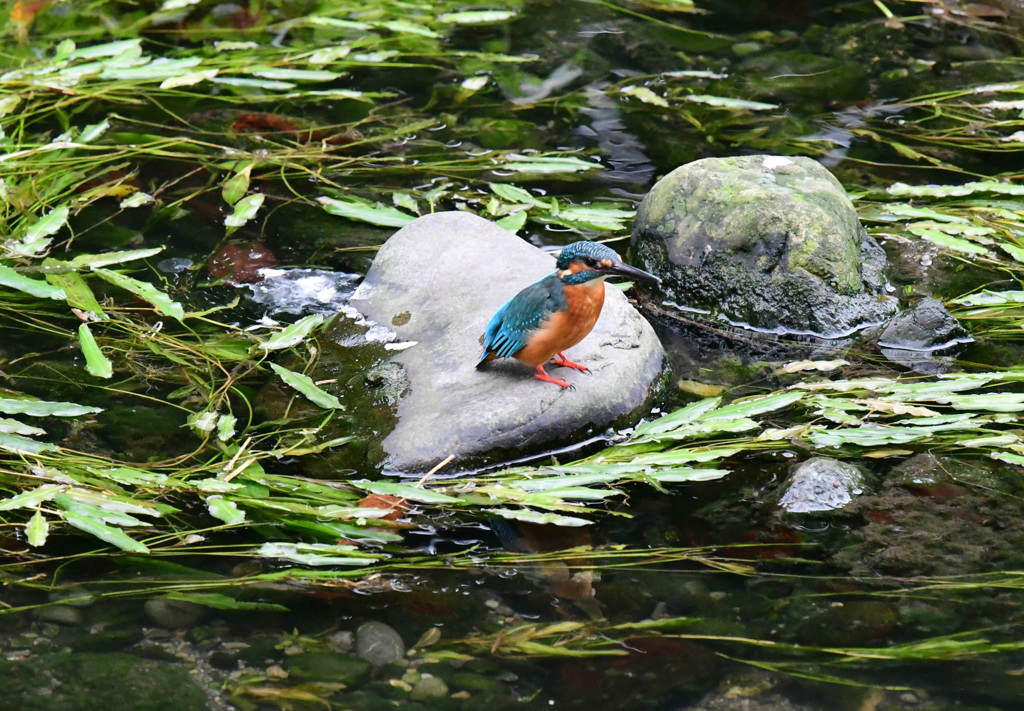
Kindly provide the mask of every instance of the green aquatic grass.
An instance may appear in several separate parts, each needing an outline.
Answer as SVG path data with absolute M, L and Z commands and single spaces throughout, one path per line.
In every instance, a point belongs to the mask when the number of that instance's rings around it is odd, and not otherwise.
M 0 352 L 0 370 L 65 355 L 73 373 L 23 376 L 18 382 L 62 394 L 40 399 L 14 387 L 0 392 L 0 530 L 22 547 L 0 566 L 3 584 L 40 594 L 35 603 L 0 609 L 12 615 L 68 599 L 39 602 L 45 592 L 75 592 L 75 566 L 111 565 L 120 569 L 81 586 L 81 599 L 172 597 L 219 610 L 282 611 L 288 604 L 264 601 L 280 586 L 291 592 L 339 589 L 372 592 L 424 571 L 502 574 L 555 563 L 598 572 L 679 567 L 727 576 L 762 574 L 772 563 L 737 558 L 739 548 L 591 547 L 533 555 L 467 549 L 443 556 L 411 555 L 402 536 L 404 528 L 501 519 L 582 527 L 633 515 L 621 502 L 640 486 L 671 494 L 678 485 L 726 478 L 744 459 L 796 450 L 850 459 L 945 451 L 1024 465 L 1018 415 L 1024 408 L 1018 370 L 941 376 L 842 377 L 839 363 L 784 367 L 771 391 L 752 397 L 705 398 L 643 423 L 611 447 L 585 458 L 412 483 L 347 474 L 336 481 L 309 480 L 286 463 L 354 444 L 330 427 L 345 412 L 331 385 L 308 378 L 329 320 L 317 315 L 270 327 L 235 323 L 232 303 L 199 307 L 153 267 L 168 253 L 163 231 L 202 198 L 219 210 L 208 223 L 219 239 L 259 230 L 271 210 L 290 201 L 337 218 L 338 231 L 364 225 L 393 229 L 435 209 L 469 209 L 515 231 L 557 229 L 604 240 L 627 235 L 635 203 L 604 190 L 599 150 L 474 146 L 470 119 L 491 114 L 522 123 L 569 124 L 596 90 L 633 120 L 676 121 L 710 146 L 784 152 L 825 152 L 825 142 L 788 140 L 785 105 L 682 56 L 679 70 L 633 75 L 581 90 L 572 83 L 573 63 L 560 73 L 532 57 L 466 48 L 451 39 L 469 28 L 494 28 L 498 38 L 525 12 L 517 2 L 470 10 L 454 3 L 335 3 L 311 16 L 263 18 L 237 32 L 216 26 L 204 5 L 170 11 L 143 4 L 126 11 L 116 38 L 97 20 L 101 5 L 84 5 L 72 29 L 43 13 L 32 26 L 32 45 L 8 45 L 0 62 L 0 332 L 14 340 L 39 339 L 38 348 Z M 944 253 L 1018 278 L 1024 255 L 1024 222 L 1015 175 L 984 176 L 950 163 L 949 149 L 987 155 L 1020 147 L 1019 83 L 926 95 L 902 102 L 909 122 L 874 120 L 852 132 L 856 140 L 884 147 L 905 165 L 941 169 L 973 179 L 963 184 L 893 184 L 887 190 L 858 188 L 857 209 L 875 234 L 929 243 Z M 863 648 L 809 647 L 750 637 L 688 633 L 689 618 L 624 623 L 517 624 L 429 646 L 436 660 L 473 656 L 560 657 L 622 655 L 624 640 L 649 634 L 713 645 L 717 654 L 784 673 L 852 684 L 842 671 L 916 660 L 963 660 L 1021 650 L 987 629 Z M 125 462 L 95 444 L 96 418 L 110 402 L 157 402 L 180 413 L 183 453 Z M 1001 284 L 951 298 L 953 311 L 977 336 L 1017 338 L 1024 325 L 1021 291 Z M 1020 590 L 1021 575 L 1004 573 L 892 582 L 896 590 L 862 589 L 864 595 L 932 596 Z M 643 12 L 690 11 L 688 2 L 599 3 L 619 15 L 655 24 L 680 42 L 732 43 Z M 278 378 L 315 414 L 298 420 L 262 421 L 254 414 L 253 391 Z M 414 105 L 396 88 L 405 72 L 436 88 L 426 105 Z M 395 523 L 391 509 L 358 505 L 371 494 L 403 498 L 412 508 Z M 101 207 L 107 216 L 83 227 L 83 215 Z M 229 574 L 212 573 L 222 561 L 242 564 Z M 125 240 L 114 234 L 121 224 L 138 225 Z M 812 566 L 812 561 L 788 557 L 779 564 Z

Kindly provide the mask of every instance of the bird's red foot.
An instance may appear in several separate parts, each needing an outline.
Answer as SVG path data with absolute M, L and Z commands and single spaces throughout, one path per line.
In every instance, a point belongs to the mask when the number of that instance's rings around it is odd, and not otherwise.
M 560 352 L 555 355 L 554 364 L 578 370 L 587 374 L 591 374 L 590 369 L 585 366 L 569 361 L 563 353 Z
M 547 374 L 542 365 L 536 367 L 537 372 L 536 377 L 543 381 L 553 383 L 563 388 L 567 388 L 571 390 L 575 390 L 575 387 L 561 379 L 553 377 Z

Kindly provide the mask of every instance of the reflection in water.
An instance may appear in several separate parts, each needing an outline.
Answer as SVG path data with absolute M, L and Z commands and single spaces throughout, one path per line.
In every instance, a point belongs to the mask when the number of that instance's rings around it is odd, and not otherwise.
M 523 565 L 520 570 L 529 578 L 557 597 L 574 603 L 576 607 L 588 616 L 595 619 L 602 617 L 601 606 L 595 597 L 593 564 L 589 558 L 574 556 L 562 558 L 532 561 Z M 503 547 L 510 551 L 527 554 L 542 554 L 574 549 L 588 548 L 592 545 L 589 527 L 563 527 L 550 524 L 539 524 L 496 518 L 491 518 L 490 525 Z

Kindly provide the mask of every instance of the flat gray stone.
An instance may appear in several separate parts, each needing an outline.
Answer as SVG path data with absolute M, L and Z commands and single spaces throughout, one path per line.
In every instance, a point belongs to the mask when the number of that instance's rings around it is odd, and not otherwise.
M 554 258 L 487 220 L 468 213 L 448 212 L 422 216 L 400 230 L 383 245 L 351 305 L 370 319 L 394 331 L 402 341 L 416 343 L 392 357 L 404 369 L 409 386 L 397 405 L 398 424 L 384 440 L 385 468 L 405 472 L 424 471 L 452 454 L 459 460 L 506 461 L 597 432 L 639 416 L 659 382 L 664 366 L 664 351 L 653 330 L 616 287 L 607 285 L 604 310 L 592 333 L 566 355 L 591 369 L 590 375 L 552 365 L 547 371 L 575 385 L 575 392 L 533 378 L 535 370 L 514 360 L 494 361 L 477 370 L 485 327 L 497 309 L 521 289 L 555 270 Z

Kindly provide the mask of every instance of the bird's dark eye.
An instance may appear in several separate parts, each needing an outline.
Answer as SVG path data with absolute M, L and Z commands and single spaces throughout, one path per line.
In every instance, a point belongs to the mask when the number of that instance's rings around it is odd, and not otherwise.
M 589 257 L 584 258 L 584 263 L 591 268 L 595 268 L 599 267 L 598 262 L 595 258 Z

